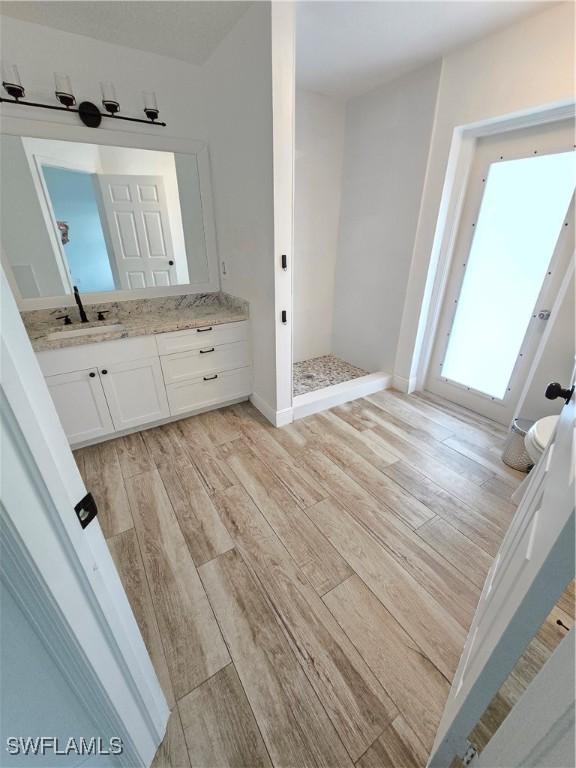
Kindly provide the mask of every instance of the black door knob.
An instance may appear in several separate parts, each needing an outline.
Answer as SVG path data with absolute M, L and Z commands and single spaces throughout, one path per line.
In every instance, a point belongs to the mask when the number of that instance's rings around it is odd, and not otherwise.
M 545 392 L 545 396 L 547 399 L 554 400 L 558 398 L 563 398 L 567 404 L 570 401 L 572 394 L 574 391 L 574 385 L 569 389 L 562 387 L 561 383 L 555 382 L 551 382 L 547 387 Z
M 174 265 L 174 261 L 173 260 L 169 260 L 168 263 L 170 266 Z
M 108 373 L 107 369 L 102 369 L 101 372 L 104 376 L 105 375 Z
M 89 376 L 92 378 L 96 376 L 95 372 L 91 372 L 90 371 Z

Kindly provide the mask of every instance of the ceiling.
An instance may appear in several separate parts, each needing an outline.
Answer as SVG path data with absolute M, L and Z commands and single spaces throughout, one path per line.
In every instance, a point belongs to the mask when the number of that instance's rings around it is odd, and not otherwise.
M 333 96 L 347 97 L 363 92 L 441 57 L 445 53 L 479 38 L 549 6 L 551 2 L 531 2 L 499 0 L 468 0 L 437 2 L 433 0 L 421 2 L 412 0 L 367 2 L 361 0 L 338 2 L 309 2 L 304 0 L 298 3 L 297 20 L 297 83 L 299 87 Z
M 299 0 L 297 4 L 297 83 L 301 87 L 325 94 L 346 97 L 368 90 L 438 58 L 448 51 L 468 43 L 549 5 L 551 1 L 529 2 L 522 0 Z M 0 11 L 9 16 L 139 50 L 156 53 L 199 65 L 206 60 L 252 3 L 239 0 L 102 0 L 89 2 L 85 0 L 0 0 Z
M 61 1 L 43 0 L 23 2 L 0 2 L 0 12 L 9 16 L 115 44 L 167 56 L 198 65 L 203 63 L 245 12 L 251 3 L 237 0 L 229 2 L 223 0 L 207 2 L 136 0 L 87 2 L 82 0 L 69 0 Z

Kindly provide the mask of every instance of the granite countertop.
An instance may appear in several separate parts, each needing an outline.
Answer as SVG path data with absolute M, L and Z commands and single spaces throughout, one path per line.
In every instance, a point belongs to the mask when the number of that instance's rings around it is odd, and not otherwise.
M 34 350 L 39 351 L 82 345 L 117 339 L 161 333 L 246 320 L 249 316 L 248 302 L 222 292 L 201 294 L 192 294 L 84 305 L 90 323 L 80 323 L 76 305 L 55 309 L 24 311 L 21 315 Z M 76 329 L 87 329 L 92 327 L 99 328 L 102 332 L 75 337 L 48 339 L 49 335 L 59 331 L 68 331 Z M 57 315 L 69 314 L 73 321 L 72 325 L 65 326 L 62 320 L 56 320 Z M 107 311 L 105 322 L 96 320 L 98 311 Z M 123 329 L 107 330 L 107 326 L 121 324 Z

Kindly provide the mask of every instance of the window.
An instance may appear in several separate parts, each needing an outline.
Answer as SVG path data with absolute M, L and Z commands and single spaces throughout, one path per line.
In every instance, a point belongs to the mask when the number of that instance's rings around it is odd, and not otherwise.
M 500 400 L 507 391 L 513 370 L 575 188 L 576 176 L 576 152 L 541 155 L 492 164 L 486 182 L 484 194 L 442 368 L 442 377 Z

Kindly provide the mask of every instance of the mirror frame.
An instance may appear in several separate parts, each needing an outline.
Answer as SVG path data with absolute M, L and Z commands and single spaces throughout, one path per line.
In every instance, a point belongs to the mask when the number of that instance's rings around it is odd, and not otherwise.
M 141 126 L 134 130 L 102 127 L 96 129 L 54 121 L 15 117 L 7 114 L 8 110 L 3 108 L 0 132 L 9 135 L 103 145 L 171 152 L 175 154 L 191 154 L 196 156 L 200 186 L 200 193 L 208 268 L 208 280 L 201 283 L 190 283 L 165 287 L 86 293 L 82 295 L 86 304 L 103 303 L 164 296 L 216 292 L 221 290 L 221 285 L 214 215 L 208 144 L 204 141 L 187 139 L 166 134 L 158 135 L 158 130 Z M 67 294 L 52 297 L 23 298 L 14 279 L 10 263 L 5 253 L 0 248 L 0 260 L 20 310 L 46 309 L 74 305 L 74 296 Z

